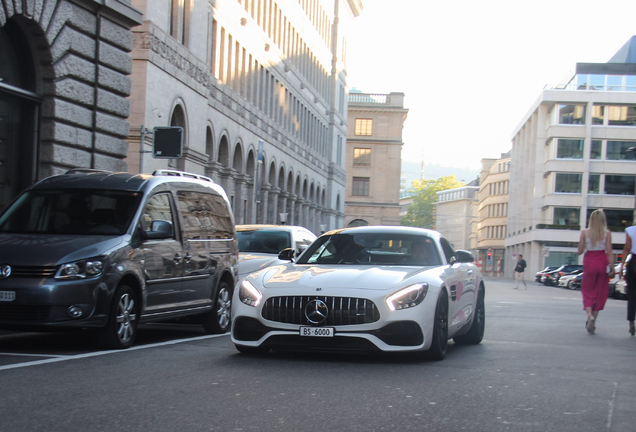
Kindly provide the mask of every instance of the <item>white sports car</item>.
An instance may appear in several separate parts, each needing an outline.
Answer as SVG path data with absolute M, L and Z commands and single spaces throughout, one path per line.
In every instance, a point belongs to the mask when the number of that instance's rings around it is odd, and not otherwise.
M 263 354 L 272 349 L 378 350 L 387 352 L 408 351 L 427 352 L 429 358 L 440 360 L 445 357 L 449 338 L 460 344 L 479 344 L 483 338 L 485 322 L 485 288 L 481 273 L 474 264 L 472 253 L 465 251 L 457 251 L 437 232 L 418 228 L 390 226 L 343 228 L 323 234 L 294 262 L 292 250 L 283 250 L 278 257 L 291 262 L 269 267 L 251 274 L 239 281 L 234 291 L 232 310 L 232 339 L 240 353 Z

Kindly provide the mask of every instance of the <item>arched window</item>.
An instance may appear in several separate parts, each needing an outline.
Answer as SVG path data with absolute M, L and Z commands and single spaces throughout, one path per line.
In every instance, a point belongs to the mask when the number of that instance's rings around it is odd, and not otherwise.
M 10 203 L 12 199 L 37 179 L 37 142 L 38 118 L 41 98 L 35 91 L 35 76 L 33 62 L 29 48 L 29 44 L 18 25 L 9 19 L 0 30 L 0 210 Z
M 184 110 L 181 105 L 177 104 L 174 109 L 171 119 L 170 126 L 179 126 L 183 128 L 183 135 L 182 139 L 183 145 L 183 153 L 181 158 L 177 159 L 177 168 L 180 170 L 186 170 L 185 163 L 186 150 L 188 146 L 188 137 L 186 123 L 186 118 Z

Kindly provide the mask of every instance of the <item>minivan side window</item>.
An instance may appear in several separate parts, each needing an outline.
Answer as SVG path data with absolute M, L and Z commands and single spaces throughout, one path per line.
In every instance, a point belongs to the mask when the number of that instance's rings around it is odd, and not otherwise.
M 170 222 L 174 225 L 174 221 L 173 214 L 170 203 L 170 198 L 169 193 L 160 193 L 151 197 L 145 207 L 144 210 L 141 221 L 141 228 L 145 231 L 150 231 L 151 229 L 152 222 L 156 220 L 162 220 Z
M 179 203 L 179 207 L 184 220 L 184 234 L 187 239 L 231 239 L 233 236 L 233 228 L 227 205 L 221 196 L 204 192 L 178 191 L 177 195 Z

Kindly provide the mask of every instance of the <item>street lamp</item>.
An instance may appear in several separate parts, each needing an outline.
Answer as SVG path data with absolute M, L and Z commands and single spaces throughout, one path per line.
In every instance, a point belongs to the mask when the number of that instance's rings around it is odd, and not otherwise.
M 280 221 L 281 225 L 285 225 L 285 224 L 287 220 L 288 213 L 281 213 L 279 214 L 280 218 Z

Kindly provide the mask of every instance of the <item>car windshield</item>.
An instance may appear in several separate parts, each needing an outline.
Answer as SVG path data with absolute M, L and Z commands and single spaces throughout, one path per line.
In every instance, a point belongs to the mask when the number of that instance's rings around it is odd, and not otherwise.
M 340 233 L 332 235 L 324 235 L 318 238 L 298 259 L 297 264 L 326 264 L 349 265 L 359 264 L 380 265 L 425 266 L 433 266 L 442 264 L 434 239 L 423 235 L 409 235 L 393 233 Z
M 125 233 L 135 213 L 142 193 L 134 192 L 98 190 L 34 190 L 26 192 L 15 201 L 0 217 L 0 232 L 7 233 L 69 234 L 76 235 L 121 235 Z
M 284 249 L 291 247 L 291 237 L 288 231 L 265 229 L 257 230 L 242 230 L 237 232 L 239 252 L 247 252 L 260 253 L 277 254 Z

